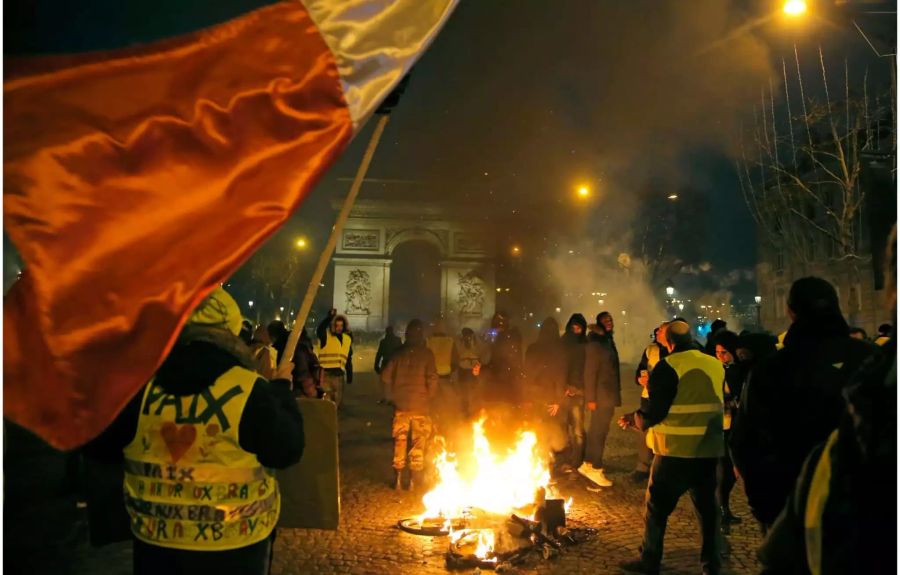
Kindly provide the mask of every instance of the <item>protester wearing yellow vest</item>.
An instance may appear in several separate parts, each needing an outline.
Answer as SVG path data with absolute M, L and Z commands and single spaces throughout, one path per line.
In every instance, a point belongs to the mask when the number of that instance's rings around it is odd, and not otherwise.
M 345 383 L 352 383 L 353 378 L 352 359 L 352 339 L 346 317 L 338 314 L 334 308 L 320 324 L 317 329 L 318 346 L 315 351 L 323 371 L 321 385 L 327 399 L 331 399 L 339 407 L 341 406 Z
M 274 529 L 279 516 L 280 498 L 278 484 L 270 468 L 285 468 L 299 461 L 304 445 L 302 419 L 290 389 L 290 361 L 271 383 L 255 374 L 249 348 L 238 337 L 242 318 L 236 302 L 219 287 L 193 312 L 173 349 L 148 385 L 129 403 L 114 423 L 90 446 L 93 455 L 124 453 L 124 494 L 134 539 L 134 573 L 223 573 L 262 574 L 268 572 Z
M 718 543 L 719 529 L 719 516 L 716 498 L 716 472 L 718 460 L 724 453 L 723 420 L 723 397 L 724 369 L 717 360 L 694 348 L 689 325 L 679 320 L 669 323 L 666 334 L 666 346 L 670 354 L 656 365 L 648 384 L 649 397 L 639 410 L 621 417 L 618 424 L 624 429 L 632 427 L 651 430 L 648 439 L 655 455 L 646 494 L 645 527 L 640 559 L 622 564 L 622 568 L 629 572 L 655 574 L 659 572 L 662 557 L 666 523 L 682 494 L 689 490 L 700 521 L 702 538 L 701 559 L 703 573 L 713 575 L 720 573 L 721 562 Z

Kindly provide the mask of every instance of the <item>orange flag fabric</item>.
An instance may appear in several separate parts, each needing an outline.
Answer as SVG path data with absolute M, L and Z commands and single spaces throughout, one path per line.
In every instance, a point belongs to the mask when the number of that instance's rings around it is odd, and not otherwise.
M 4 415 L 62 449 L 77 447 L 100 433 L 149 378 L 167 354 L 190 311 L 283 224 L 383 99 L 428 46 L 453 9 L 456 0 L 402 0 L 390 3 L 373 0 L 278 1 L 201 31 L 132 48 L 70 56 L 50 56 L 6 60 L 4 127 L 4 226 L 25 262 L 24 273 L 4 297 Z

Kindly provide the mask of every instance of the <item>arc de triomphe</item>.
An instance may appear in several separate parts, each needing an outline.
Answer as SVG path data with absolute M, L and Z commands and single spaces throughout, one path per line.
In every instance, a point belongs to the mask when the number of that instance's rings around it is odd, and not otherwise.
M 360 200 L 355 205 L 338 241 L 334 258 L 333 303 L 339 313 L 345 314 L 354 330 L 381 331 L 392 319 L 389 307 L 391 268 L 394 250 L 406 242 L 423 241 L 434 245 L 440 255 L 440 286 L 441 314 L 448 326 L 457 329 L 463 327 L 480 328 L 494 314 L 495 274 L 492 256 L 481 243 L 477 228 L 472 219 L 460 214 L 453 214 L 440 205 L 416 202 L 397 203 L 380 200 Z

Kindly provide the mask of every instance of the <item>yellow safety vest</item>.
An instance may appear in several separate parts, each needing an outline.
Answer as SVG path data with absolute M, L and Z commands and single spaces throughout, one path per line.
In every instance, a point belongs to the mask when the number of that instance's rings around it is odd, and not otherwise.
M 234 367 L 217 379 L 210 387 L 195 395 L 177 396 L 167 394 L 152 381 L 146 386 L 135 438 L 124 450 L 125 462 L 124 497 L 134 536 L 147 544 L 186 550 L 227 550 L 251 545 L 267 538 L 277 524 L 280 508 L 280 496 L 275 476 L 260 464 L 256 456 L 240 448 L 238 431 L 243 411 L 258 374 L 240 367 Z
M 711 458 L 722 457 L 725 452 L 723 426 L 724 399 L 723 395 L 724 369 L 719 361 L 697 350 L 690 350 L 672 354 L 661 360 L 674 369 L 679 378 L 676 395 L 665 419 L 649 429 L 647 444 L 657 455 L 688 458 Z
M 427 347 L 433 352 L 435 359 L 435 365 L 438 376 L 447 376 L 451 374 L 451 367 L 453 343 L 453 338 L 442 335 L 440 336 L 433 336 L 427 339 Z
M 352 343 L 352 338 L 346 333 L 342 334 L 341 340 L 328 331 L 326 338 L 325 347 L 319 347 L 316 351 L 321 367 L 325 369 L 340 369 L 345 371 Z

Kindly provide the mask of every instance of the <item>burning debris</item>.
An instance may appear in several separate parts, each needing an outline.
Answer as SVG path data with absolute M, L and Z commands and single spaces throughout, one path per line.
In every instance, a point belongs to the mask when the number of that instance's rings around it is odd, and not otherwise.
M 397 525 L 406 532 L 422 535 L 449 535 L 450 543 L 446 558 L 447 568 L 454 569 L 478 567 L 501 570 L 507 566 L 520 565 L 531 558 L 553 559 L 564 547 L 585 541 L 594 534 L 594 530 L 584 528 L 566 529 L 566 512 L 573 501 L 564 501 L 551 484 L 549 467 L 537 452 L 537 436 L 531 431 L 520 432 L 514 447 L 503 457 L 494 453 L 484 431 L 484 418 L 473 424 L 474 446 L 471 457 L 462 462 L 444 449 L 434 458 L 439 481 L 422 499 L 426 509 L 421 516 L 401 520 Z

